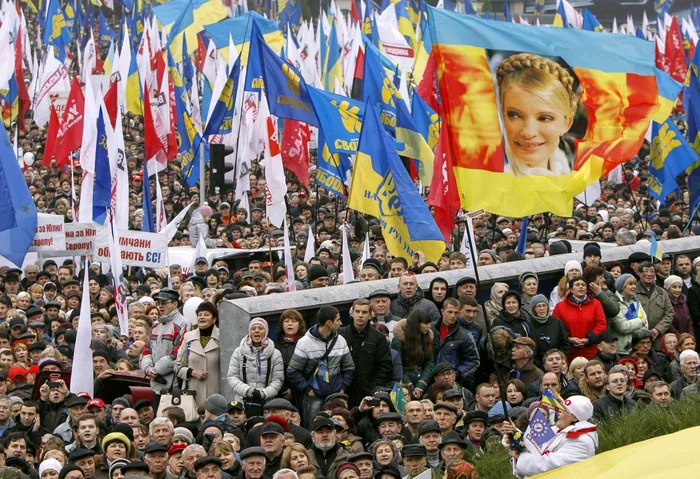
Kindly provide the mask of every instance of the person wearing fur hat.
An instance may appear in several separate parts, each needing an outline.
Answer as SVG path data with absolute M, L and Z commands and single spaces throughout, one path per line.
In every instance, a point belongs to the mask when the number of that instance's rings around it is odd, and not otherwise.
M 590 400 L 584 396 L 576 396 L 569 397 L 564 402 L 569 412 L 560 413 L 558 421 L 553 429 L 557 435 L 542 447 L 546 454 L 541 454 L 530 441 L 524 441 L 527 451 L 519 454 L 515 452 L 510 453 L 516 460 L 515 470 L 522 476 L 534 476 L 560 467 L 579 462 L 594 456 L 599 443 L 595 425 L 589 422 L 593 415 L 594 407 Z
M 273 342 L 268 338 L 269 328 L 268 324 L 263 318 L 254 318 L 249 323 L 248 334 L 243 339 L 232 355 L 228 371 L 228 383 L 235 393 L 234 401 L 244 401 L 247 408 L 253 404 L 259 404 L 261 408 L 265 400 L 275 398 L 280 390 L 284 381 L 284 363 L 280 351 L 276 349 Z
M 618 338 L 618 352 L 623 355 L 629 353 L 632 349 L 632 336 L 635 331 L 642 330 L 648 330 L 648 323 L 646 313 L 636 296 L 637 290 L 637 281 L 635 277 L 630 274 L 621 274 L 615 282 L 617 300 L 620 304 L 620 312 L 612 320 L 611 326 L 614 333 Z
M 571 345 L 571 351 L 569 355 L 569 362 L 580 355 L 590 359 L 596 355 L 599 336 L 606 331 L 607 323 L 604 311 L 600 302 L 588 293 L 586 281 L 581 277 L 576 277 L 569 281 L 569 291 L 564 300 L 557 305 L 552 315 L 560 319 L 569 333 L 569 341 Z
M 536 344 L 536 351 L 534 361 L 538 367 L 542 367 L 545 353 L 552 349 L 557 349 L 568 355 L 570 351 L 569 334 L 561 320 L 550 315 L 550 304 L 544 295 L 538 294 L 531 301 L 531 316 L 530 320 L 531 328 L 531 336 Z
M 200 402 L 213 394 L 218 394 L 220 390 L 219 372 L 220 368 L 220 352 L 218 318 L 218 309 L 213 303 L 204 301 L 196 308 L 197 322 L 197 329 L 186 333 L 180 346 L 174 366 L 174 372 L 188 388 L 196 391 L 196 397 Z
M 217 246 L 215 240 L 209 238 L 209 220 L 213 214 L 212 208 L 209 205 L 205 204 L 194 211 L 188 224 L 188 230 L 192 247 L 195 249 L 199 241 L 200 237 L 204 239 L 207 248 L 214 248 Z

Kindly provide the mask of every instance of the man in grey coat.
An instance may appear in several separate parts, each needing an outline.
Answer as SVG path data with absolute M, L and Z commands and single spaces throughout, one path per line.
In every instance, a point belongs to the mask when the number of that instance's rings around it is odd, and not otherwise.
M 654 267 L 651 262 L 646 261 L 640 264 L 639 269 L 640 280 L 637 287 L 637 297 L 647 315 L 648 321 L 648 327 L 652 334 L 652 338 L 655 348 L 660 348 L 660 338 L 671 329 L 674 315 L 673 305 L 667 292 L 656 284 L 656 272 Z

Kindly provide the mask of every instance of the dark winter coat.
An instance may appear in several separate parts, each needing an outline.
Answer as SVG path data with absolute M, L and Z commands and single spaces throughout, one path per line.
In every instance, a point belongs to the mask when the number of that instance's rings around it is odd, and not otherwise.
M 570 351 L 569 334 L 561 320 L 555 317 L 551 316 L 543 323 L 532 317 L 530 321 L 531 329 L 531 338 L 536 342 L 535 363 L 538 367 L 542 367 L 544 355 L 549 349 L 557 349 L 568 355 Z
M 637 407 L 636 402 L 625 396 L 620 400 L 614 397 L 609 393 L 604 396 L 593 403 L 594 409 L 593 418 L 598 420 L 621 414 L 626 411 L 629 411 Z
M 458 377 L 464 378 L 473 376 L 480 365 L 480 360 L 476 342 L 470 332 L 456 323 L 452 330 L 447 335 L 443 341 L 440 334 L 440 323 L 432 325 L 433 330 L 435 359 L 436 363 L 445 361 L 453 365 L 458 373 Z
M 531 326 L 529 318 L 529 314 L 522 309 L 520 309 L 519 313 L 516 317 L 503 310 L 498 314 L 491 325 L 491 330 L 498 326 L 502 326 L 511 330 L 512 332 L 525 337 L 531 337 Z
M 348 391 L 349 397 L 349 403 L 351 407 L 359 405 L 363 398 L 384 387 L 389 387 L 392 380 L 393 365 L 389 345 L 384 335 L 369 325 L 365 326 L 362 331 L 357 331 L 355 326 L 351 324 L 340 329 L 339 334 L 345 338 L 354 362 L 356 373 Z
M 299 337 L 292 340 L 286 337 L 282 337 L 275 340 L 275 348 L 280 351 L 283 360 L 285 375 L 285 379 L 282 387 L 281 392 L 288 390 L 294 391 L 293 385 L 289 380 L 287 371 L 296 347 Z
M 442 319 L 440 312 L 435 304 L 431 301 L 425 298 L 422 290 L 418 288 L 414 296 L 410 298 L 406 298 L 399 294 L 391 303 L 390 309 L 393 315 L 401 319 L 406 319 L 411 311 L 415 310 L 423 310 L 429 314 L 432 322 L 437 322 Z
M 673 322 L 671 331 L 679 335 L 684 333 L 688 333 L 694 337 L 695 337 L 693 323 L 685 295 L 681 294 L 677 299 L 675 299 L 669 295 L 670 300 L 673 306 Z
M 694 327 L 697 331 L 700 326 L 700 285 L 697 281 L 693 280 L 691 287 L 689 289 L 687 296 L 687 302 L 690 313 Z
M 404 375 L 403 382 L 412 386 L 412 388 L 418 388 L 426 390 L 431 381 L 435 364 L 433 357 L 428 357 L 422 349 L 417 360 L 417 365 L 409 369 L 406 364 L 406 360 L 403 347 L 404 345 L 406 320 L 402 319 L 394 328 L 394 337 L 391 343 L 391 348 L 399 352 L 402 362 Z M 428 332 L 431 341 L 434 341 L 433 336 L 433 330 L 429 328 Z

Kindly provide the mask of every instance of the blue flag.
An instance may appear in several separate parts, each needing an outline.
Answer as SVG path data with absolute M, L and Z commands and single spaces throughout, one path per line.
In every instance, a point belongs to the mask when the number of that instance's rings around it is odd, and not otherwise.
M 512 22 L 512 18 L 510 12 L 509 6 L 509 2 L 510 1 L 506 0 L 504 2 L 504 13 L 505 21 L 510 22 Z
M 442 121 L 434 110 L 415 92 L 412 97 L 411 114 L 417 129 L 424 138 L 430 148 L 434 153 L 438 140 Z
M 323 135 L 322 130 L 319 130 L 318 141 L 319 148 L 318 152 L 316 177 L 317 183 L 336 195 L 345 197 L 346 193 L 344 183 L 347 173 L 352 167 L 350 160 L 348 155 L 343 153 L 331 153 Z
M 604 28 L 597 19 L 588 9 L 584 8 L 583 21 L 583 30 L 599 32 L 603 32 Z
M 525 434 L 525 439 L 535 445 L 538 450 L 541 450 L 546 443 L 556 436 L 556 435 L 541 410 L 537 409 L 531 420 Z
M 650 194 L 665 204 L 665 198 L 679 188 L 675 178 L 696 162 L 698 157 L 669 117 L 662 125 L 653 121 L 652 132 L 652 142 L 650 151 L 649 180 L 648 185 Z
M 673 0 L 654 0 L 654 9 L 657 14 L 662 17 L 664 13 L 669 14 L 673 4 Z
M 194 17 L 193 4 L 192 0 L 189 0 L 184 6 L 182 11 L 177 18 L 172 26 L 170 31 L 168 35 L 168 46 L 169 48 L 176 35 L 184 31 L 188 27 L 194 23 Z
M 204 138 L 214 134 L 225 134 L 231 132 L 234 112 L 235 100 L 240 74 L 240 56 L 231 68 L 220 97 L 216 103 L 203 133 Z
M 209 160 L 209 144 L 202 141 L 202 138 L 197 131 L 194 121 L 185 104 L 184 99 L 187 95 L 183 88 L 175 86 L 176 108 L 178 136 L 180 140 L 179 145 L 179 152 L 181 156 L 181 167 L 182 175 L 189 186 L 195 185 L 199 179 L 200 171 L 200 166 L 199 155 L 201 154 L 199 148 L 204 148 L 204 153 L 205 165 Z
M 109 43 L 115 39 L 116 39 L 116 34 L 112 28 L 107 22 L 101 10 L 99 11 L 98 34 L 98 40 L 104 43 Z
M 281 13 L 279 17 L 279 24 L 281 29 L 284 31 L 289 24 L 293 34 L 296 36 L 301 26 L 302 20 L 301 0 L 297 0 L 294 5 L 291 0 L 288 0 L 283 11 Z
M 529 217 L 522 218 L 523 219 L 517 246 L 516 251 L 524 256 L 525 254 L 527 238 L 527 230 L 529 223 Z
M 259 38 L 260 44 L 260 60 L 269 107 L 272 114 L 280 118 L 297 120 L 318 127 L 320 126 L 305 82 L 301 74 L 294 66 L 283 60 L 267 45 Z
M 44 43 L 53 45 L 58 50 L 57 57 L 62 63 L 66 57 L 66 46 L 70 43 L 71 39 L 68 27 L 67 27 L 64 13 L 58 0 L 50 0 L 46 17 L 46 22 L 44 26 L 44 35 L 43 39 Z
M 97 138 L 95 162 L 95 175 L 93 191 L 93 221 L 99 224 L 103 225 L 106 219 L 106 215 L 111 203 L 111 176 L 107 145 L 107 139 L 105 127 L 104 109 L 100 108 L 97 125 Z M 148 181 L 144 179 L 144 184 Z
M 150 188 L 150 180 L 147 165 L 147 161 L 143 161 L 143 183 L 142 208 L 143 210 L 141 231 L 155 233 L 154 218 L 152 204 L 152 198 Z
M 0 254 L 20 268 L 34 238 L 37 222 L 37 210 L 24 178 L 5 128 L 0 128 Z
M 334 94 L 309 86 L 308 90 L 322 130 L 331 153 L 337 153 L 356 154 L 364 113 L 364 104 L 353 99 Z

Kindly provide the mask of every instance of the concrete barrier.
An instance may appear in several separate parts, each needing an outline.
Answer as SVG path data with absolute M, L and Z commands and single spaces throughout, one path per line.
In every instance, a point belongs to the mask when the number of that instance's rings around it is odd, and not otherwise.
M 392 278 L 377 281 L 352 284 L 235 300 L 223 302 L 220 306 L 221 389 L 225 397 L 230 397 L 231 392 L 226 379 L 231 356 L 247 333 L 248 325 L 252 318 L 261 317 L 268 321 L 270 328 L 270 337 L 275 338 L 279 314 L 288 309 L 296 309 L 305 317 L 307 328 L 315 323 L 315 316 L 321 306 L 332 305 L 338 308 L 346 320 L 349 308 L 356 299 L 367 297 L 373 290 L 384 289 L 395 295 L 398 290 L 398 279 Z M 486 300 L 494 282 L 505 282 L 518 289 L 517 279 L 523 272 L 534 271 L 540 279 L 540 292 L 549 294 L 562 275 L 566 263 L 571 260 L 583 261 L 582 252 L 563 255 L 478 267 L 481 287 L 477 300 Z M 690 237 L 659 242 L 660 247 L 670 255 L 687 254 L 693 257 L 700 254 L 700 237 Z M 632 252 L 649 252 L 649 243 L 642 243 L 637 245 L 602 249 L 602 263 L 617 262 L 627 265 L 627 259 Z M 474 276 L 473 268 L 417 275 L 419 287 L 426 291 L 433 279 L 440 277 L 445 279 L 452 289 L 458 280 L 466 276 Z

